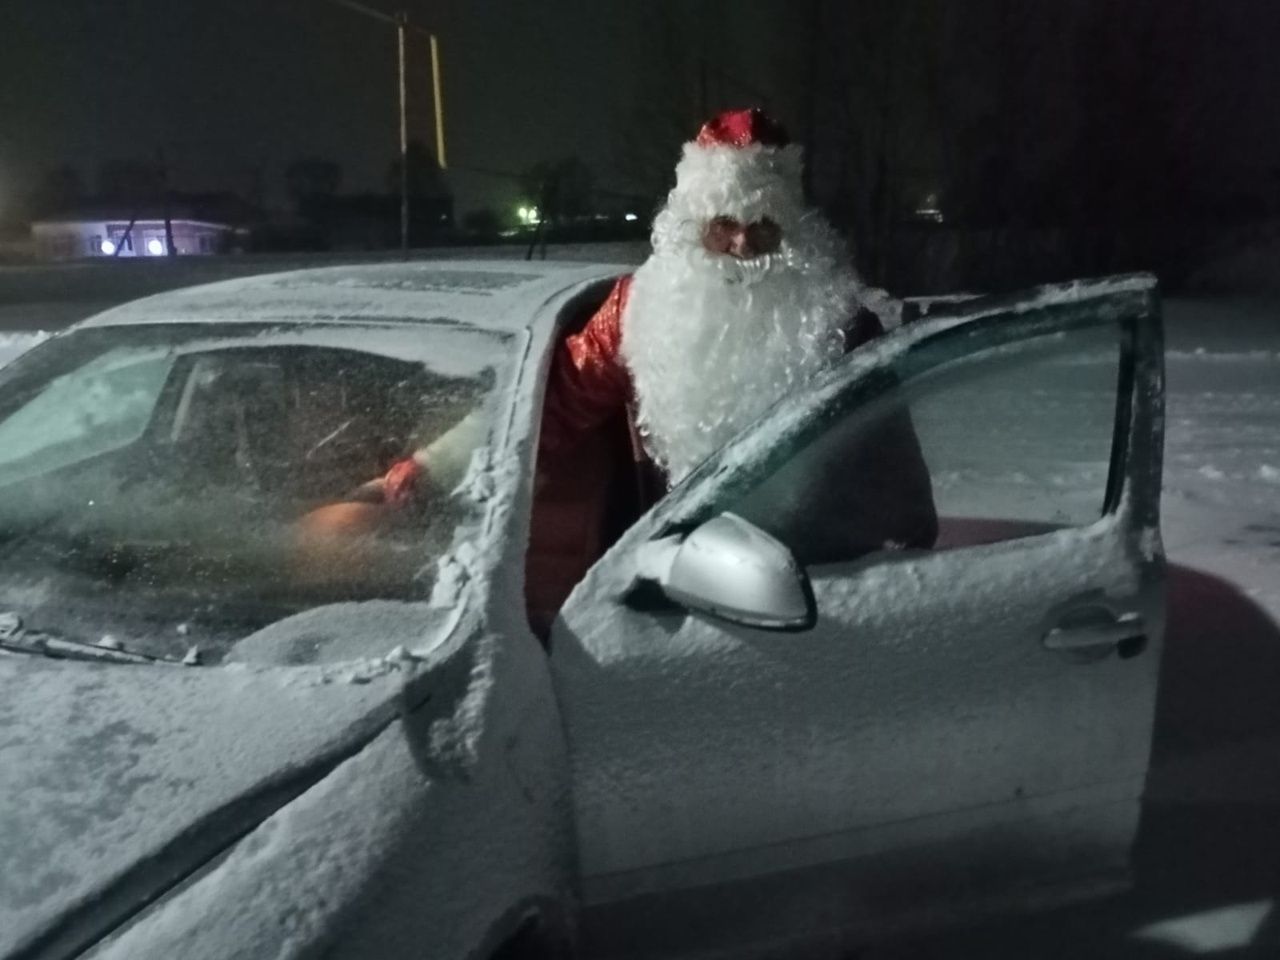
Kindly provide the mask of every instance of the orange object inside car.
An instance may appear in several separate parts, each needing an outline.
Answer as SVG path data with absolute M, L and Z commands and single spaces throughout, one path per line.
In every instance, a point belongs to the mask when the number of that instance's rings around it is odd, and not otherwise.
M 353 536 L 377 533 L 386 521 L 388 508 L 382 504 L 358 502 L 340 502 L 322 506 L 307 513 L 298 521 L 302 536 Z
M 295 583 L 314 586 L 358 580 L 374 566 L 378 559 L 377 534 L 385 527 L 390 511 L 384 505 L 358 502 L 340 502 L 318 507 L 297 520 L 290 573 Z

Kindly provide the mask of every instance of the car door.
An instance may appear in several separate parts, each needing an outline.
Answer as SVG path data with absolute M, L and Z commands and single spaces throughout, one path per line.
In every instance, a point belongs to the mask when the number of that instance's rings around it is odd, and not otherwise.
M 1149 750 L 1163 612 L 1163 563 L 1158 524 L 1162 388 L 1161 329 L 1154 280 L 1136 276 L 951 305 L 856 352 L 805 393 L 788 399 L 692 474 L 620 540 L 569 597 L 552 634 L 552 664 L 570 743 L 583 895 L 590 904 L 650 903 L 688 922 L 661 925 L 712 945 L 717 916 L 740 937 L 760 925 L 881 927 L 900 915 L 948 910 L 1048 883 L 1101 880 L 1122 869 L 1135 831 Z M 787 630 L 770 629 L 722 604 L 672 603 L 676 591 L 655 570 L 654 557 L 725 513 L 745 520 L 791 552 L 807 613 Z M 657 929 L 605 907 L 604 936 L 637 937 Z M 916 530 L 931 497 L 937 516 L 937 539 L 928 549 L 896 529 Z M 904 478 L 923 458 L 928 485 Z

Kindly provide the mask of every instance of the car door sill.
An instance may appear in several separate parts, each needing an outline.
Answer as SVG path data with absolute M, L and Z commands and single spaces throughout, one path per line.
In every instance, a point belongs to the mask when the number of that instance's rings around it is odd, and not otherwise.
M 1135 831 L 1145 774 L 1036 797 L 1021 797 L 961 810 L 930 814 L 842 831 L 625 871 L 584 874 L 581 885 L 583 901 L 591 906 L 630 899 L 652 893 L 745 881 L 826 864 L 855 862 L 910 848 L 935 848 L 941 839 L 984 835 L 1003 845 L 1005 839 L 1032 838 L 1059 819 L 1079 842 L 1094 834 L 1113 837 L 1116 829 Z

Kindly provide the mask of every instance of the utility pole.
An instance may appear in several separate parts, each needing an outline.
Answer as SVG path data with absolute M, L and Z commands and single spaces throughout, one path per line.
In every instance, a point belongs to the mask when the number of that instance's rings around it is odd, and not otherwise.
M 407 257 L 410 209 L 408 190 L 407 52 L 406 45 L 409 30 L 429 38 L 432 69 L 437 161 L 440 171 L 446 169 L 445 145 L 443 118 L 443 106 L 440 73 L 439 45 L 435 34 L 411 23 L 407 11 L 402 10 L 392 16 L 353 0 L 329 0 L 335 4 L 397 27 L 400 182 L 400 243 L 402 254 Z
M 443 115 L 443 105 L 440 66 L 439 48 L 437 36 L 433 33 L 429 35 L 433 81 L 434 112 L 436 129 L 437 163 L 441 171 L 446 169 L 446 160 Z

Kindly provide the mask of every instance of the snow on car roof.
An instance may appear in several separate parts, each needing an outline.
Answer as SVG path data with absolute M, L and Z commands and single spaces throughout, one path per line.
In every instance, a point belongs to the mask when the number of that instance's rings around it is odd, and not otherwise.
M 229 280 L 158 294 L 115 307 L 77 324 L 75 329 L 130 324 L 186 322 L 308 323 L 368 321 L 414 323 L 439 322 L 502 330 L 514 330 L 529 326 L 541 306 L 554 296 L 581 283 L 608 278 L 633 269 L 624 265 L 510 261 L 440 261 L 370 264 L 315 268 Z

